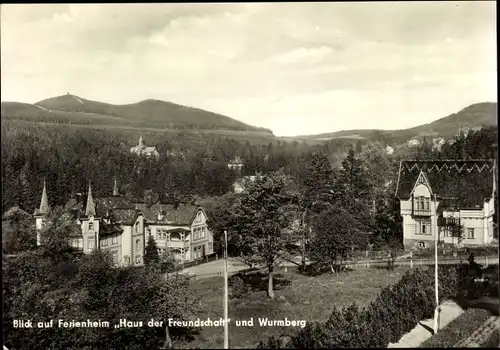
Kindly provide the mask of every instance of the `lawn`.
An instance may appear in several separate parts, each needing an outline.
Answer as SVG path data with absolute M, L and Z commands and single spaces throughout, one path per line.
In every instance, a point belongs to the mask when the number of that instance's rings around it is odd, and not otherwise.
M 408 269 L 402 267 L 390 272 L 384 269 L 361 269 L 335 275 L 329 274 L 313 277 L 304 276 L 290 271 L 277 276 L 275 283 L 276 297 L 273 301 L 268 299 L 264 290 L 255 291 L 240 299 L 229 299 L 229 318 L 231 319 L 229 329 L 229 344 L 231 348 L 255 348 L 260 340 L 266 340 L 272 335 L 278 336 L 286 332 L 293 333 L 297 332 L 300 327 L 267 327 L 259 325 L 258 318 L 267 318 L 271 320 L 282 320 L 286 317 L 290 320 L 326 320 L 334 307 L 340 307 L 355 302 L 361 305 L 366 305 L 376 297 L 383 287 L 397 282 Z M 191 282 L 199 301 L 199 310 L 196 316 L 203 320 L 210 319 L 217 320 L 223 317 L 223 279 L 219 277 L 214 277 Z M 192 342 L 173 344 L 179 348 L 223 348 L 223 327 L 205 327 L 202 331 Z M 248 320 L 254 318 L 254 326 L 235 326 L 235 320 Z
M 443 348 L 454 347 L 458 342 L 467 338 L 487 320 L 491 315 L 487 310 L 475 308 L 470 308 L 451 322 L 442 330 L 430 338 L 420 345 L 420 348 Z

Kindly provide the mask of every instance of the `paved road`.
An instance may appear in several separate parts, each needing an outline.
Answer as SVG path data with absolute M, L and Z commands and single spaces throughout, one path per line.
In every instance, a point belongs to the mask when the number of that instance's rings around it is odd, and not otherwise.
M 195 275 L 199 278 L 204 278 L 222 275 L 224 266 L 224 259 L 219 260 L 184 269 L 184 272 L 191 275 Z M 238 258 L 228 258 L 228 271 L 229 275 L 232 275 L 249 268 L 249 266 L 245 264 Z M 358 268 L 364 268 L 376 266 L 387 266 L 387 260 L 373 260 L 369 261 L 363 261 L 356 264 L 350 264 L 349 267 Z M 412 262 L 414 267 L 425 265 L 434 265 L 434 259 L 417 259 Z M 461 259 L 446 260 L 438 259 L 439 265 L 459 264 Z M 487 260 L 489 265 L 499 265 L 499 258 L 498 257 L 488 257 Z M 394 266 L 410 266 L 411 262 L 408 260 L 397 260 Z M 476 257 L 475 261 L 480 264 L 485 264 L 485 257 Z M 287 262 L 282 265 L 284 267 L 295 267 L 298 265 L 291 262 Z

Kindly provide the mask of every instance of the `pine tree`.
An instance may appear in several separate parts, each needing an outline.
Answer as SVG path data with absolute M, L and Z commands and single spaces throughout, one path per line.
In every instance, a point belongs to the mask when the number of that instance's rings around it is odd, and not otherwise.
M 145 252 L 144 261 L 146 266 L 150 266 L 154 264 L 159 262 L 159 258 L 158 249 L 156 242 L 153 238 L 152 236 L 149 236 L 145 250 Z

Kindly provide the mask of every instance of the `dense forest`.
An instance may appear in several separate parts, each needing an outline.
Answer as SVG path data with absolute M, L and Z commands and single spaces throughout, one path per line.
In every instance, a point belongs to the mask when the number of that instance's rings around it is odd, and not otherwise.
M 87 190 L 88 182 L 92 182 L 94 191 L 98 196 L 112 194 L 113 178 L 117 178 L 122 194 L 136 198 L 142 198 L 145 190 L 151 190 L 160 197 L 180 196 L 184 197 L 221 195 L 232 189 L 233 182 L 239 175 L 252 175 L 258 171 L 264 173 L 283 167 L 288 173 L 297 174 L 300 170 L 301 159 L 319 147 L 297 142 L 288 143 L 283 141 L 271 142 L 267 145 L 252 145 L 248 142 L 239 142 L 228 138 L 210 137 L 195 139 L 174 135 L 144 134 L 147 144 L 156 146 L 160 156 L 157 160 L 132 155 L 129 148 L 137 144 L 139 133 L 121 133 L 114 130 L 79 129 L 54 125 L 37 128 L 2 128 L 2 181 L 3 185 L 2 212 L 15 205 L 31 212 L 38 203 L 44 178 L 46 180 L 49 199 L 52 205 L 63 205 L 74 193 L 83 193 Z M 227 162 L 239 155 L 245 164 L 241 174 L 228 169 Z M 334 150 L 346 151 L 350 145 L 344 142 L 331 143 L 321 146 L 332 155 Z
M 160 198 L 177 197 L 187 199 L 222 195 L 232 190 L 232 185 L 239 176 L 267 173 L 280 169 L 292 176 L 300 183 L 306 175 L 306 161 L 314 152 L 321 151 L 326 155 L 334 168 L 339 168 L 351 147 L 359 155 L 369 144 L 361 140 L 332 140 L 319 145 L 310 145 L 305 143 L 280 141 L 270 142 L 266 145 L 257 145 L 220 137 L 207 137 L 194 140 L 177 135 L 145 135 L 147 144 L 156 146 L 161 156 L 157 159 L 139 157 L 130 153 L 130 147 L 137 143 L 139 133 L 121 133 L 117 131 L 71 128 L 55 126 L 23 128 L 2 127 L 1 141 L 2 151 L 2 213 L 15 205 L 31 213 L 38 204 L 44 178 L 46 181 L 50 205 L 63 205 L 69 198 L 77 193 L 85 193 L 90 180 L 96 196 L 111 195 L 113 186 L 113 178 L 117 178 L 121 193 L 137 200 L 144 198 L 145 191 L 152 192 Z M 453 145 L 445 144 L 439 151 L 426 139 L 419 147 L 410 148 L 406 144 L 398 147 L 393 155 L 383 155 L 391 165 L 389 174 L 396 175 L 399 159 L 490 159 L 496 157 L 496 127 L 489 127 L 466 135 L 458 135 Z M 227 162 L 236 156 L 240 156 L 245 165 L 241 173 L 228 169 Z M 385 145 L 379 144 L 379 148 L 384 149 Z
M 223 138 L 190 139 L 179 137 L 158 137 L 147 144 L 156 146 L 160 154 L 158 159 L 141 158 L 131 154 L 129 147 L 135 144 L 139 135 L 115 133 L 105 130 L 90 130 L 53 126 L 35 129 L 2 128 L 2 157 L 3 211 L 17 205 L 31 213 L 39 203 L 43 178 L 47 183 L 48 196 L 52 206 L 60 205 L 77 192 L 85 192 L 90 180 L 97 196 L 111 194 L 115 175 L 123 194 L 140 199 L 152 194 L 164 198 L 176 196 L 201 202 L 209 215 L 209 227 L 214 233 L 215 248 L 220 252 L 223 231 L 228 230 L 228 252 L 242 257 L 247 264 L 263 264 L 268 270 L 268 297 L 274 298 L 273 273 L 280 262 L 290 254 L 296 254 L 294 242 L 302 242 L 300 270 L 307 274 L 306 257 L 318 266 L 337 271 L 353 249 L 364 249 L 369 242 L 377 249 L 393 249 L 401 244 L 400 218 L 394 192 L 400 159 L 475 159 L 496 158 L 496 127 L 456 136 L 455 142 L 438 149 L 425 140 L 419 147 L 410 148 L 406 144 L 396 148 L 394 154 L 388 154 L 382 142 L 330 141 L 320 145 L 279 142 L 259 146 Z M 188 279 L 168 254 L 159 257 L 157 263 L 138 268 L 114 268 L 109 256 L 100 250 L 80 257 L 66 245 L 72 225 L 67 216 L 54 212 L 42 234 L 42 247 L 34 248 L 32 219 L 29 214 L 14 208 L 10 213 L 9 248 L 19 255 L 8 258 L 5 254 L 3 266 L 5 309 L 3 342 L 9 346 L 20 349 L 43 348 L 95 348 L 106 344 L 107 348 L 141 349 L 145 347 L 168 348 L 197 336 L 202 329 L 166 327 L 98 328 L 13 328 L 13 320 L 22 319 L 106 320 L 116 325 L 121 319 L 138 320 L 191 319 L 199 306 Z M 267 175 L 253 184 L 241 195 L 230 193 L 233 181 L 239 176 L 261 172 Z M 240 156 L 246 165 L 241 174 L 229 170 L 226 163 L 236 156 Z M 297 215 L 302 218 L 299 227 L 289 231 L 282 228 L 292 228 Z

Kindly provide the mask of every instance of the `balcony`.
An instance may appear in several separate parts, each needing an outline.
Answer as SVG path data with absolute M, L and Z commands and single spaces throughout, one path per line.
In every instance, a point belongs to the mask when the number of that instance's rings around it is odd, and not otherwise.
M 432 216 L 431 215 L 431 210 L 429 209 L 413 209 L 413 216 L 426 217 Z

